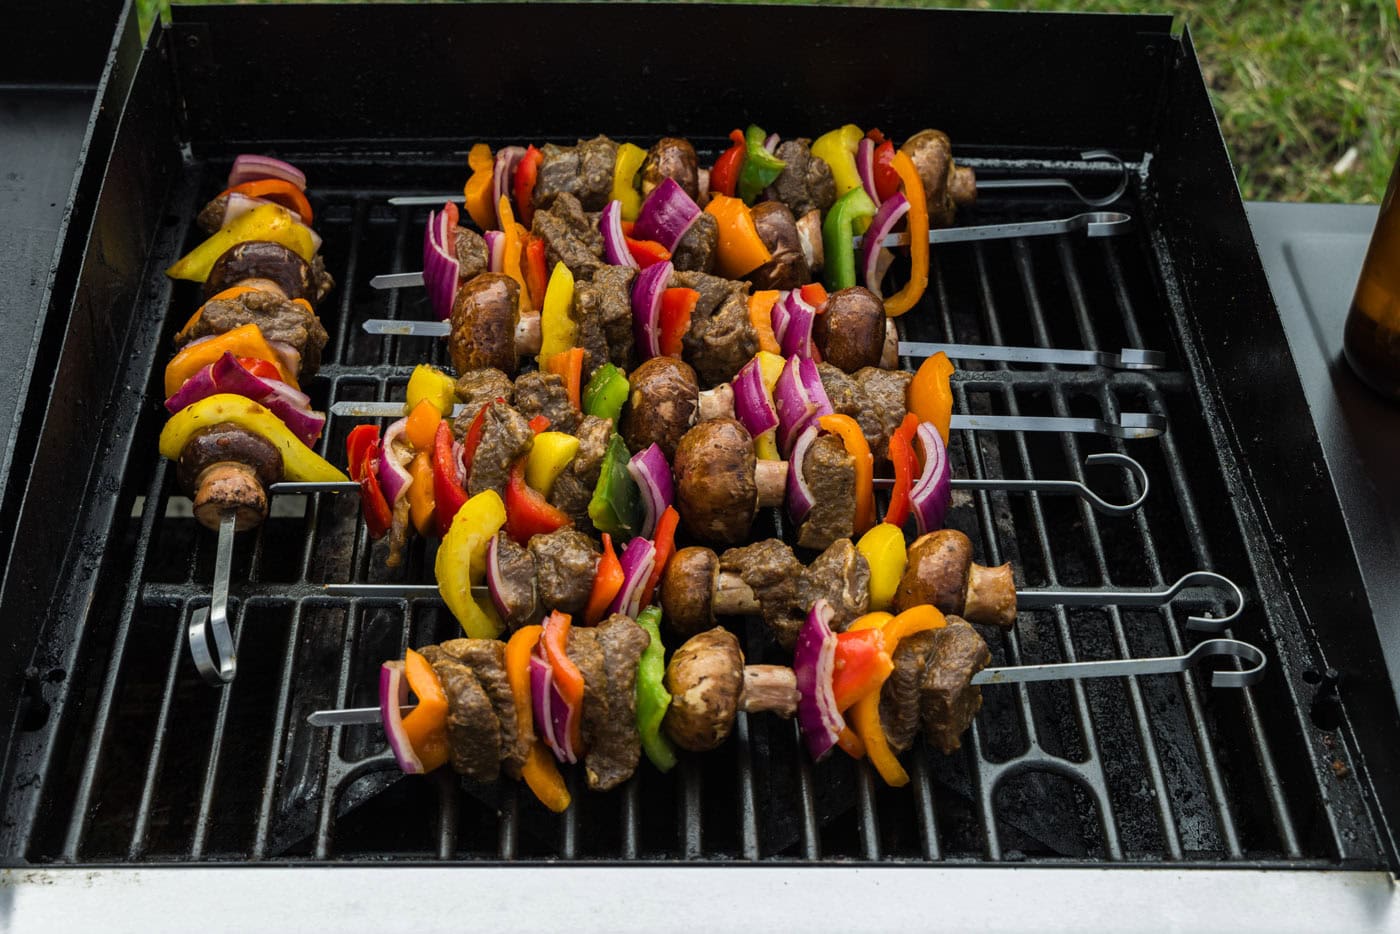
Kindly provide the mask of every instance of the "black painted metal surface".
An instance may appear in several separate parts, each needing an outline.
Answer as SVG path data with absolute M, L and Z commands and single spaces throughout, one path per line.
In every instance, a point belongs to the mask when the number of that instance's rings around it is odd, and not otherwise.
M 1106 416 L 1133 409 L 1166 415 L 1170 431 L 1154 441 L 959 434 L 952 445 L 955 469 L 967 476 L 1079 476 L 1083 456 L 1103 449 L 1130 452 L 1148 467 L 1154 493 L 1137 516 L 1107 519 L 1070 500 L 981 494 L 956 501 L 951 522 L 972 535 L 983 563 L 1013 561 L 1025 585 L 1157 585 L 1200 567 L 1230 575 L 1250 597 L 1236 635 L 1266 646 L 1272 665 L 1268 679 L 1249 692 L 1208 691 L 1196 676 L 986 689 L 986 706 L 958 755 L 912 752 L 909 788 L 885 789 L 867 768 L 841 759 L 812 766 L 788 722 L 742 718 L 734 740 L 663 777 L 645 765 L 625 788 L 604 796 L 580 790 L 566 816 L 551 816 L 514 785 L 471 787 L 448 775 L 400 779 L 373 728 L 314 731 L 303 720 L 313 708 L 370 702 L 378 662 L 457 628 L 437 602 L 328 599 L 322 581 L 430 580 L 432 556 L 420 543 L 391 579 L 358 525 L 354 501 L 291 501 L 256 534 L 239 538 L 234 566 L 240 678 L 221 692 L 203 685 L 186 656 L 182 623 L 206 600 L 214 540 L 179 511 L 171 471 L 153 452 L 164 414 L 156 396 L 170 337 L 198 303 L 195 287 L 167 282 L 159 271 L 197 239 L 190 220 L 220 185 L 230 153 L 260 133 L 255 101 L 271 87 L 232 80 L 279 68 L 276 41 L 323 23 L 316 47 L 331 73 L 339 50 L 387 23 L 382 8 L 190 10 L 165 37 L 186 51 L 212 41 L 217 60 L 261 49 L 235 77 L 225 63 L 202 78 L 181 50 L 180 95 L 156 49 L 145 56 L 122 128 L 94 234 L 63 358 L 76 372 L 99 339 L 121 346 L 82 377 L 102 413 L 51 405 L 44 441 L 87 440 L 90 471 L 78 509 L 52 505 L 76 486 L 55 455 L 38 465 L 19 533 L 34 549 L 15 558 L 0 609 L 40 619 L 31 648 L 35 678 L 1 701 L 17 714 L 1 782 L 0 858 L 12 863 L 265 861 L 824 860 L 1384 867 L 1391 859 L 1370 781 L 1346 719 L 1313 721 L 1308 678 L 1327 642 L 1310 615 L 1325 595 L 1279 567 L 1287 544 L 1264 533 L 1278 493 L 1257 477 L 1282 439 L 1240 434 L 1259 413 L 1217 338 L 1223 328 L 1253 326 L 1255 352 L 1273 355 L 1274 407 L 1302 404 L 1262 280 L 1192 52 L 1160 19 L 747 9 L 746 16 L 791 17 L 792 40 L 831 50 L 831 32 L 900 34 L 909 51 L 958 35 L 935 68 L 976 77 L 988 55 L 1005 71 L 997 86 L 952 106 L 951 125 L 912 99 L 875 115 L 896 136 L 939 121 L 982 160 L 983 175 L 1042 168 L 1024 145 L 1110 145 L 1147 150 L 1126 204 L 1141 224 L 1126 238 L 962 245 L 937 252 L 930 296 L 903 321 L 908 337 L 1111 349 L 1127 345 L 1168 350 L 1172 369 L 1153 375 L 997 365 L 964 368 L 954 382 L 959 411 Z M 431 342 L 370 338 L 357 327 L 367 317 L 424 317 L 422 294 L 369 291 L 371 274 L 415 268 L 424 212 L 386 206 L 387 195 L 459 188 L 462 137 L 563 135 L 632 128 L 645 139 L 669 130 L 677 112 L 713 138 L 750 114 L 781 133 L 814 133 L 841 118 L 872 122 L 836 97 L 779 105 L 764 93 L 687 98 L 664 116 L 600 104 L 568 113 L 506 112 L 481 87 L 438 102 L 445 113 L 479 100 L 482 122 L 452 121 L 453 145 L 368 144 L 359 135 L 420 140 L 443 134 L 427 103 L 394 108 L 423 78 L 411 57 L 371 64 L 401 77 L 393 92 L 337 93 L 312 77 L 301 111 L 265 110 L 266 140 L 305 130 L 276 148 L 306 168 L 337 292 L 322 310 L 333 337 L 313 400 L 395 398 L 416 361 L 445 357 Z M 1023 612 L 1014 635 L 992 641 L 998 664 L 1172 653 L 1187 643 L 1181 606 L 1165 611 L 1048 610 Z M 717 62 L 686 59 L 687 37 L 734 13 L 699 7 L 649 7 L 658 61 L 686 61 L 691 82 L 720 87 Z M 394 29 L 447 46 L 483 8 L 395 8 Z M 1059 215 L 1073 203 L 986 198 L 962 222 Z M 1075 74 L 1098 52 L 1130 77 L 1094 88 Z M 487 8 L 501 36 L 539 7 Z M 332 418 L 321 446 L 335 460 L 351 423 Z M 741 630 L 750 657 L 779 657 L 752 626 Z M 1006 115 L 1048 112 L 1054 101 L 1058 120 L 1009 125 Z M 855 53 L 814 81 L 835 90 Z M 314 107 L 339 101 L 346 108 L 340 130 Z M 177 109 L 198 147 L 182 160 Z M 221 106 L 193 88 L 201 80 L 219 81 Z M 1055 63 L 1029 51 L 1054 35 Z M 1093 186 L 1091 166 L 1055 162 Z M 1327 500 L 1307 507 L 1328 522 Z

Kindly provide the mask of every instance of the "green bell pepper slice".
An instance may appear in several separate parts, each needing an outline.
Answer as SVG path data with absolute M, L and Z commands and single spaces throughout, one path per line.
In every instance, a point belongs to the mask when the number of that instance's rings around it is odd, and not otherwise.
M 610 419 L 616 424 L 629 393 L 629 382 L 624 372 L 611 363 L 605 363 L 594 370 L 583 393 L 582 407 L 585 414 Z
M 613 432 L 601 466 L 599 479 L 588 508 L 589 515 L 598 532 L 607 532 L 620 541 L 626 541 L 638 534 L 644 519 L 644 510 L 639 489 L 628 468 L 630 453 L 621 436 Z
M 823 225 L 823 239 L 825 256 L 826 286 L 830 292 L 856 286 L 855 248 L 853 243 L 855 223 L 860 219 L 869 219 L 876 213 L 877 207 L 861 186 L 852 189 L 838 199 L 828 213 Z
M 764 190 L 778 178 L 785 166 L 785 162 L 766 150 L 765 146 L 766 134 L 761 128 L 755 125 L 750 125 L 745 132 L 746 153 L 738 184 L 738 194 L 746 204 L 752 205 L 756 202 Z
M 650 642 L 642 654 L 639 664 L 636 683 L 636 721 L 642 748 L 647 757 L 658 770 L 665 772 L 674 767 L 677 761 L 674 748 L 661 729 L 664 717 L 671 702 L 671 695 L 664 685 L 664 650 L 659 627 L 662 614 L 658 607 L 651 606 L 639 614 L 636 621 L 650 635 Z

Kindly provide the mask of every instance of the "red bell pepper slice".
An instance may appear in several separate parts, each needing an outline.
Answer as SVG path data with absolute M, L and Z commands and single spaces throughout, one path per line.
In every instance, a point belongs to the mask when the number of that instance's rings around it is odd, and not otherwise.
M 461 461 L 464 476 L 469 479 L 475 452 L 481 440 L 485 413 L 490 403 L 482 405 L 471 422 L 464 440 Z M 496 401 L 504 402 L 503 398 L 498 397 Z
M 639 605 L 644 608 L 650 605 L 656 589 L 667 565 L 675 550 L 675 534 L 680 516 L 674 506 L 668 506 L 658 521 L 653 540 L 655 551 L 655 564 Z
M 238 357 L 237 362 L 250 374 L 263 380 L 282 381 L 282 375 L 275 364 L 259 358 L 251 357 Z
M 803 300 L 814 307 L 820 314 L 828 298 L 828 293 L 821 283 L 815 282 L 800 286 L 800 294 Z
M 539 434 L 545 431 L 549 428 L 551 421 L 548 416 L 541 414 L 530 419 L 529 426 L 533 434 Z
M 452 520 L 469 498 L 458 479 L 457 463 L 454 457 L 452 431 L 446 419 L 438 424 L 432 456 L 432 467 L 436 523 L 439 536 L 445 536 L 450 528 Z
M 838 633 L 833 678 L 833 690 L 838 710 L 844 711 L 872 690 L 878 688 L 893 669 L 893 663 L 885 647 L 883 638 L 878 629 L 871 629 Z
M 571 524 L 572 520 L 568 515 L 549 503 L 540 493 L 527 485 L 524 477 L 527 458 L 522 457 L 512 466 L 506 488 L 505 502 L 507 518 L 506 529 L 511 538 L 522 545 L 527 544 L 533 535 L 550 533 Z
M 379 456 L 379 445 L 377 443 L 364 451 L 360 469 L 361 499 L 368 532 L 372 539 L 378 539 L 386 534 L 392 523 L 392 511 L 380 487 L 378 478 Z
M 659 243 L 651 240 L 639 240 L 623 234 L 629 251 L 640 267 L 644 269 L 660 262 L 672 259 L 672 254 Z
M 894 196 L 900 190 L 901 180 L 897 172 L 893 169 L 892 164 L 895 154 L 894 144 L 888 140 L 878 144 L 875 149 L 872 169 L 877 194 L 882 202 Z
M 913 443 L 913 439 L 919 423 L 918 417 L 912 413 L 908 413 L 898 429 L 892 434 L 889 446 L 889 458 L 894 468 L 895 480 L 890 499 L 890 504 L 882 521 L 901 528 L 909 516 L 911 507 L 910 495 L 914 480 L 919 472 L 919 465 Z
M 693 311 L 698 301 L 699 294 L 697 290 L 686 288 L 668 288 L 663 291 L 660 314 L 660 349 L 663 356 L 680 356 L 683 348 L 683 338 L 688 332 Z
M 533 308 L 543 308 L 548 277 L 546 267 L 546 245 L 544 239 L 527 234 L 523 255 L 523 272 Z
M 536 184 L 539 168 L 542 162 L 542 153 L 534 146 L 530 144 L 515 170 L 513 181 L 513 190 L 520 220 L 528 229 L 531 224 L 533 213 L 533 192 Z
M 359 483 L 366 451 L 377 446 L 380 438 L 380 431 L 378 427 L 373 425 L 363 424 L 357 426 L 349 432 L 346 443 L 348 472 L 352 480 Z
M 743 133 L 737 128 L 728 135 L 734 145 L 718 158 L 710 173 L 709 192 L 734 197 L 747 149 Z
M 595 625 L 605 617 L 608 607 L 621 589 L 625 580 L 625 575 L 612 543 L 612 536 L 608 533 L 603 533 L 602 538 L 604 550 L 596 569 L 594 581 L 585 613 L 585 622 L 589 625 Z

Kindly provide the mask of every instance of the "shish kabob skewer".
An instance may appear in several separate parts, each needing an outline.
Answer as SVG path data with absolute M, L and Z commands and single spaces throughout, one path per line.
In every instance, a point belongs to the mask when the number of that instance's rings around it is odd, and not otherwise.
M 447 762 L 471 778 L 491 782 L 501 773 L 524 779 L 543 804 L 555 811 L 566 810 L 571 801 L 555 762 L 584 761 L 589 788 L 606 792 L 633 775 L 643 751 L 661 772 L 675 766 L 674 745 L 691 752 L 711 751 L 727 740 L 738 712 L 796 716 L 803 742 L 814 759 L 822 760 L 838 746 L 857 759 L 867 757 L 887 784 L 901 786 L 909 780 L 897 756 L 909 748 L 921 727 L 928 744 L 950 754 L 981 707 L 981 685 L 990 684 L 1183 672 L 1211 657 L 1235 658 L 1249 667 L 1212 672 L 1213 687 L 1243 687 L 1261 677 L 1265 659 L 1257 647 L 1232 639 L 1210 639 L 1181 656 L 987 669 L 991 653 L 972 625 L 927 606 L 865 615 L 839 636 L 831 627 L 833 609 L 820 598 L 810 609 L 795 641 L 793 666 L 746 665 L 736 637 L 719 627 L 694 635 L 675 651 L 662 677 L 663 646 L 655 607 L 639 615 L 640 624 L 618 613 L 595 629 L 578 629 L 557 611 L 540 626 L 521 628 L 506 645 L 479 639 L 457 639 L 383 664 L 378 708 L 318 711 L 307 718 L 312 725 L 332 727 L 381 722 L 398 766 L 407 773 L 430 771 Z M 411 703 L 404 673 L 408 672 L 419 703 Z
M 204 302 L 175 337 L 179 350 L 166 366 L 164 387 L 170 418 L 160 436 L 160 452 L 175 462 L 179 486 L 192 497 L 196 520 L 219 533 L 210 606 L 193 612 L 188 634 L 192 656 L 201 675 L 212 684 L 228 683 L 237 671 L 227 614 L 233 534 L 261 523 L 268 513 L 267 489 L 282 481 L 335 484 L 346 476 L 309 448 L 320 435 L 326 417 L 313 411 L 298 381 L 315 374 L 327 335 L 314 309 L 334 285 L 319 255 L 320 238 L 309 226 L 314 214 L 305 194 L 306 177 L 295 167 L 275 159 L 245 154 L 235 160 L 225 190 L 201 212 L 199 223 L 211 235 L 167 270 L 167 276 L 203 283 Z

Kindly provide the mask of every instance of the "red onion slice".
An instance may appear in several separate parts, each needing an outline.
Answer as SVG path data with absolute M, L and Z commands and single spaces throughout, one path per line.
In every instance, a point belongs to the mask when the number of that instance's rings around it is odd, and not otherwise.
M 650 194 L 642 205 L 633 232 L 634 238 L 658 242 L 669 251 L 674 252 L 676 246 L 701 213 L 700 209 L 679 184 L 673 179 L 668 177 Z
M 235 159 L 225 188 L 231 188 L 249 181 L 264 179 L 280 179 L 289 182 L 304 192 L 306 187 L 306 179 L 304 173 L 289 163 L 270 157 L 254 154 L 241 154 Z
M 546 661 L 537 654 L 532 654 L 529 663 L 532 705 L 535 727 L 540 737 L 559 761 L 569 761 L 557 741 L 554 730 L 553 702 L 554 692 L 552 681 L 552 671 Z
M 400 770 L 406 774 L 423 774 L 424 768 L 412 747 L 403 725 L 401 707 L 408 702 L 410 693 L 404 673 L 404 661 L 385 661 L 381 667 L 379 686 L 379 703 L 383 730 Z
M 820 761 L 835 747 L 846 724 L 836 705 L 833 688 L 833 680 L 837 639 L 829 625 L 835 613 L 823 597 L 814 603 L 801 630 L 794 651 L 794 668 L 799 694 L 797 717 L 805 744 L 814 761 Z
M 910 493 L 911 508 L 915 517 L 918 534 L 922 535 L 942 528 L 946 514 L 951 504 L 951 468 L 946 447 L 938 430 L 932 423 L 926 422 L 920 424 L 916 432 L 916 438 L 921 446 L 924 460 L 922 471 Z
M 613 200 L 605 206 L 600 216 L 599 227 L 602 237 L 607 261 L 610 265 L 640 268 L 637 261 L 628 248 L 621 224 L 621 201 Z
M 490 230 L 483 234 L 486 245 L 488 257 L 488 271 L 495 273 L 504 273 L 504 257 L 505 237 L 504 233 L 498 230 Z
M 779 420 L 776 437 L 780 450 L 786 454 L 790 451 L 798 433 L 810 419 L 815 409 L 802 379 L 799 358 L 791 356 L 775 383 L 773 395 L 777 415 Z
M 211 395 L 225 393 L 240 395 L 260 403 L 278 416 L 301 441 L 309 446 L 318 439 L 325 425 L 325 415 L 311 411 L 309 397 L 285 383 L 256 377 L 242 367 L 232 353 L 226 352 L 218 361 L 202 369 L 184 383 L 179 390 L 165 401 L 165 407 L 173 414 Z
M 764 148 L 767 152 L 771 154 L 775 153 L 781 140 L 778 133 L 772 133 L 765 139 Z
M 496 210 L 503 195 L 509 199 L 512 193 L 511 189 L 516 167 L 526 154 L 526 148 L 518 146 L 508 146 L 499 150 L 496 155 L 493 167 L 492 207 Z M 497 220 L 499 226 L 499 216 Z
M 792 290 L 784 301 L 788 312 L 788 320 L 780 342 L 781 352 L 786 356 L 811 357 L 813 348 L 812 333 L 816 317 L 816 308 L 802 298 L 797 290 Z
M 390 425 L 386 430 L 382 439 L 379 460 L 379 477 L 381 486 L 388 504 L 392 508 L 407 491 L 413 481 L 404 464 L 403 457 L 398 445 L 393 442 L 402 439 L 406 429 L 407 419 L 401 418 Z
M 866 137 L 859 142 L 856 154 L 856 167 L 864 190 L 878 207 L 881 203 L 874 177 L 874 152 L 876 145 L 873 139 Z
M 671 470 L 664 454 L 657 444 L 653 444 L 629 459 L 628 470 L 640 488 L 645 509 L 645 520 L 639 533 L 644 539 L 651 536 L 661 515 L 674 501 L 674 486 Z
M 662 295 L 672 275 L 673 267 L 671 261 L 663 261 L 649 266 L 638 274 L 631 293 L 634 339 L 644 360 L 660 355 L 660 312 Z
M 430 212 L 425 230 L 423 253 L 424 281 L 436 320 L 446 320 L 450 316 L 455 297 L 460 269 L 454 246 L 450 241 L 450 219 L 446 210 L 439 212 Z
M 731 382 L 734 398 L 734 408 L 736 417 L 754 437 L 779 425 L 779 419 L 772 400 L 763 381 L 759 359 L 755 357 L 741 369 Z
M 789 292 L 785 290 L 779 296 L 772 308 L 770 322 L 776 339 L 781 343 L 785 335 L 790 322 L 791 313 L 787 301 Z
M 785 498 L 789 515 L 795 523 L 801 524 L 815 504 L 815 497 L 805 479 L 804 473 L 805 457 L 812 444 L 819 435 L 819 426 L 810 417 L 798 435 L 791 452 L 787 473 Z
M 809 357 L 800 359 L 798 365 L 798 371 L 806 393 L 813 407 L 813 415 L 817 417 L 834 414 L 834 410 L 821 379 L 820 372 L 816 361 Z
M 881 295 L 881 284 L 884 272 L 881 262 L 883 240 L 891 232 L 897 223 L 910 209 L 910 204 L 903 192 L 898 192 L 880 206 L 862 242 L 861 251 L 861 262 L 866 287 L 876 294 Z
M 486 554 L 486 579 L 490 597 L 499 615 L 503 618 L 509 616 L 509 609 L 504 598 L 504 581 L 500 566 L 499 551 L 500 535 L 493 535 L 488 544 Z
M 649 539 L 639 537 L 632 539 L 624 549 L 621 561 L 624 574 L 623 585 L 609 607 L 609 613 L 620 613 L 635 618 L 640 611 L 640 601 L 645 588 L 655 566 L 655 546 Z

